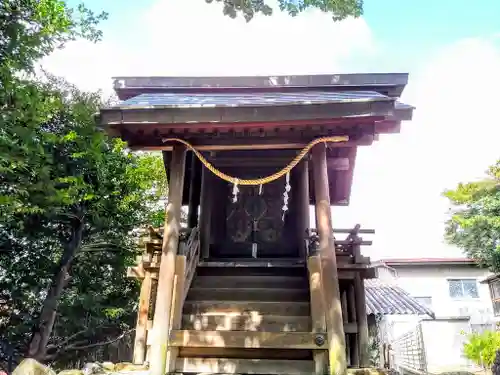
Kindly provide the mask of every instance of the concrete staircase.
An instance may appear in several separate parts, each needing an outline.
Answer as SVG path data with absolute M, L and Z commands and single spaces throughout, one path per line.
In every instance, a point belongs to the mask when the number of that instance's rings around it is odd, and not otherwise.
M 301 339 L 301 337 L 311 337 L 311 327 L 309 287 L 306 264 L 294 260 L 256 260 L 242 261 L 227 259 L 200 263 L 185 302 L 182 314 L 181 330 L 176 331 L 174 339 L 178 344 L 179 350 L 175 366 L 176 373 L 191 374 L 205 373 L 210 374 L 311 374 L 315 372 L 310 340 Z M 292 349 L 280 349 L 272 348 L 279 341 L 290 343 L 291 339 L 294 343 Z

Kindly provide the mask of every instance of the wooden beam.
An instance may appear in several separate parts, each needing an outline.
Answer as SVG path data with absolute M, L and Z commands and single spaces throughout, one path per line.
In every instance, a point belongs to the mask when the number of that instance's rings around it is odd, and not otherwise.
M 210 241 L 211 231 L 211 223 L 213 200 L 212 186 L 211 181 L 213 177 L 210 172 L 207 168 L 203 167 L 202 170 L 201 195 L 201 199 L 200 226 L 200 237 L 201 255 L 201 259 L 207 259 L 209 256 Z
M 328 335 L 329 365 L 329 370 L 331 375 L 343 375 L 347 369 L 345 339 L 342 316 L 342 308 L 341 303 L 333 233 L 329 192 L 328 174 L 326 156 L 326 148 L 324 144 L 319 144 L 312 148 L 312 159 L 314 178 L 314 184 L 316 207 L 316 220 L 319 238 L 319 244 L 318 253 L 321 259 L 322 281 L 324 291 L 326 315 L 326 323 Z
M 197 226 L 198 216 L 197 218 L 198 211 L 198 207 L 200 194 L 197 190 L 197 180 L 198 168 L 197 168 L 199 160 L 194 154 L 192 154 L 191 165 L 191 172 L 189 184 L 188 213 L 187 220 L 187 224 L 188 228 L 193 228 Z
M 341 291 L 341 298 L 342 316 L 344 324 L 349 322 L 348 309 L 347 292 L 345 289 Z
M 373 243 L 373 241 L 353 240 L 337 240 L 336 239 L 335 244 L 340 245 L 350 245 L 355 244 L 363 246 L 371 246 Z
M 140 296 L 139 301 L 136 327 L 134 343 L 133 362 L 135 364 L 143 364 L 146 356 L 148 325 L 148 319 L 152 285 L 151 272 L 144 272 L 144 277 L 141 284 Z
M 350 281 L 347 286 L 347 290 L 348 317 L 348 321 L 356 327 L 356 333 L 350 335 L 350 362 L 351 366 L 355 367 L 359 367 L 360 364 L 359 359 L 359 343 L 356 311 L 355 300 L 355 294 L 354 285 L 353 281 Z
M 358 327 L 358 333 L 359 359 L 361 367 L 370 367 L 369 350 L 369 343 L 368 324 L 366 310 L 366 299 L 365 292 L 364 283 L 359 274 L 355 276 L 354 283 L 355 299 L 356 307 L 356 319 Z
M 296 197 L 297 219 L 297 242 L 299 246 L 300 256 L 302 259 L 306 259 L 307 255 L 306 243 L 305 242 L 306 231 L 310 226 L 309 201 L 309 163 L 307 159 L 304 159 L 297 167 L 297 178 L 298 192 Z
M 347 286 L 347 292 L 348 314 L 349 317 L 347 321 L 355 323 L 357 322 L 355 299 L 355 292 L 354 285 L 353 281 L 350 281 Z M 357 277 L 355 274 L 353 278 Z
M 271 331 L 243 331 L 236 329 L 221 329 L 220 325 L 216 329 L 212 328 L 208 328 L 206 331 L 195 328 L 191 325 L 189 329 L 174 329 L 170 332 L 197 332 L 197 336 L 207 332 L 218 332 L 216 333 L 226 332 L 223 336 L 230 335 L 236 332 L 237 336 L 241 334 L 250 332 L 250 336 L 253 337 L 251 332 L 262 333 L 269 333 L 273 334 L 275 333 L 282 334 L 297 333 L 311 335 L 311 332 L 299 331 L 286 331 L 281 332 Z M 354 334 L 358 332 L 358 326 L 354 323 L 344 323 L 344 333 Z M 314 355 L 318 354 L 325 353 L 325 365 L 328 361 L 328 350 L 316 345 L 314 348 Z M 148 336 L 147 345 L 153 345 L 152 332 L 152 321 L 148 321 L 148 330 L 149 334 Z M 319 331 L 313 332 L 315 337 L 317 333 L 326 335 L 326 331 Z M 186 347 L 199 348 L 209 347 L 207 346 L 197 346 L 198 344 Z M 170 335 L 170 347 L 176 347 L 172 342 L 173 337 Z M 282 320 L 286 320 L 287 316 L 277 316 Z M 231 348 L 236 349 L 242 347 L 236 346 L 232 346 Z M 217 348 L 218 346 L 209 346 L 212 348 Z M 317 374 L 324 375 L 324 371 Z M 230 348 L 228 347 L 219 346 L 222 348 Z M 180 347 L 184 347 L 184 345 L 177 345 Z M 287 348 L 292 350 L 298 348 Z M 216 315 L 216 317 L 220 317 L 222 315 Z M 259 347 L 264 349 L 269 347 Z M 207 317 L 211 317 L 211 315 L 207 315 Z M 184 319 L 188 319 L 185 315 Z M 202 340 L 198 338 L 195 340 Z M 208 339 L 211 336 L 207 336 Z
M 333 229 L 333 233 L 342 233 L 349 234 L 353 232 L 353 229 L 335 228 Z M 360 229 L 356 232 L 358 233 L 363 234 L 375 234 L 375 230 L 373 229 Z
M 175 274 L 175 264 L 179 241 L 182 196 L 185 168 L 186 150 L 184 145 L 175 145 L 173 151 L 170 172 L 168 202 L 166 210 L 161 260 L 158 278 L 158 285 L 153 324 L 153 344 L 151 348 L 150 369 L 150 375 L 164 375 L 166 371 L 166 358 L 169 332 L 171 327 L 171 312 Z
M 308 274 L 309 278 L 310 299 L 312 326 L 312 332 L 325 332 L 327 329 L 326 323 L 325 300 L 322 278 L 321 260 L 318 254 L 314 256 L 310 256 L 307 261 Z M 325 375 L 328 364 L 328 350 L 316 350 L 313 354 L 315 365 L 315 375 Z
M 225 167 L 244 167 L 248 166 L 255 167 L 284 167 L 296 156 L 288 157 L 263 157 L 259 158 L 253 157 L 240 157 L 236 158 L 232 156 L 230 157 L 217 157 L 209 161 L 212 163 L 218 168 Z M 349 169 L 349 158 L 328 158 L 329 170 L 342 171 Z M 300 164 L 296 167 L 300 169 Z
M 186 357 L 178 359 L 176 366 L 176 373 L 187 374 L 197 374 L 201 375 L 216 374 L 239 374 L 254 375 L 261 374 L 278 375 L 282 374 L 293 375 L 298 375 L 311 374 L 313 369 L 310 361 L 283 359 L 254 359 L 232 358 L 192 358 Z
M 359 354 L 359 335 L 357 334 L 353 334 L 349 335 L 351 342 L 351 356 L 350 361 L 351 359 L 351 367 L 359 368 L 360 367 Z
M 309 332 L 270 332 L 248 331 L 208 331 L 186 330 L 174 330 L 171 332 L 169 345 L 176 347 L 186 347 L 225 348 L 255 348 L 278 349 L 315 349 L 322 348 L 315 343 L 315 338 L 317 334 Z
M 195 146 L 198 151 L 217 151 L 240 150 L 266 150 L 273 149 L 277 150 L 282 149 L 302 149 L 308 144 L 303 142 L 278 142 L 261 144 L 257 144 L 249 142 L 248 144 L 229 144 L 197 145 Z M 132 144 L 130 147 L 131 150 L 154 151 L 171 151 L 174 147 L 171 145 L 163 145 L 137 146 Z M 336 148 L 345 147 L 352 147 L 370 145 L 369 141 L 363 141 L 351 141 L 332 144 L 330 147 Z
M 127 277 L 130 278 L 144 279 L 146 273 L 143 267 L 141 262 L 138 266 L 132 266 L 127 268 Z
M 367 267 L 364 265 L 346 264 L 345 266 L 339 265 L 337 269 L 338 273 L 339 280 L 353 280 L 356 274 L 360 273 L 362 279 L 375 278 L 375 269 L 371 267 Z M 131 278 L 143 279 L 145 274 L 145 270 L 140 266 L 136 266 L 134 267 L 129 267 L 127 271 L 127 276 Z M 157 267 L 148 267 L 148 272 L 150 272 L 153 280 L 158 279 L 158 275 L 159 263 Z M 210 262 L 211 266 L 212 265 L 218 266 L 216 262 Z M 220 266 L 227 266 L 227 264 L 222 264 L 221 262 Z M 238 265 L 233 262 L 233 267 Z M 246 266 L 252 266 L 247 264 Z M 239 266 L 245 266 L 244 264 Z M 277 266 L 280 267 L 279 263 Z M 200 265 L 203 266 L 204 264 Z
M 345 171 L 349 170 L 350 164 L 349 158 L 328 158 L 327 161 L 328 169 L 330 170 L 341 171 Z
M 170 327 L 174 330 L 180 329 L 182 320 L 182 311 L 184 299 L 185 285 L 186 260 L 186 256 L 181 255 L 177 255 L 175 263 L 175 275 L 173 296 Z M 166 363 L 167 373 L 175 370 L 175 362 L 178 356 L 178 348 L 172 347 L 168 345 L 167 358 Z
M 164 167 L 164 169 L 167 183 L 167 185 L 170 177 L 170 172 L 172 157 L 172 148 L 169 150 L 164 150 L 162 151 L 162 155 Z
M 259 131 L 263 129 L 282 127 L 287 129 L 292 128 L 299 128 L 317 126 L 321 127 L 342 126 L 349 126 L 372 125 L 385 119 L 385 116 L 366 116 L 364 117 L 325 118 L 327 119 L 316 118 L 310 119 L 297 119 L 273 121 L 256 121 L 220 122 L 200 122 L 178 123 L 168 123 L 156 122 L 152 123 L 136 122 L 125 122 L 120 118 L 115 121 L 109 121 L 107 124 L 109 128 L 124 126 L 131 128 L 135 127 L 140 128 L 145 126 L 150 127 L 175 129 L 191 129 L 199 131 L 206 131 L 210 129 L 233 129 L 244 128 L 246 129 L 253 128 Z

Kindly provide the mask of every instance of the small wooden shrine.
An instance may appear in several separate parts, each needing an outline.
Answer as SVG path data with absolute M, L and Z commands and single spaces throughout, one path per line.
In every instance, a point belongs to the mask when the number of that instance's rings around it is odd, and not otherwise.
M 124 77 L 115 79 L 115 89 L 122 103 L 100 110 L 99 121 L 108 132 L 124 139 L 133 150 L 162 150 L 169 183 L 166 223 L 160 231 L 153 230 L 144 242 L 144 254 L 128 275 L 142 279 L 133 362 L 149 364 L 152 375 L 169 373 L 246 374 L 344 374 L 349 368 L 369 368 L 368 336 L 363 279 L 375 277 L 369 259 L 361 255 L 360 246 L 371 244 L 359 235 L 374 232 L 356 227 L 349 229 L 334 229 L 335 207 L 349 204 L 357 147 L 371 144 L 382 134 L 399 132 L 401 121 L 411 119 L 413 108 L 397 101 L 407 82 L 407 74 L 343 74 L 331 75 L 257 77 Z M 182 206 L 188 207 L 187 224 L 180 223 Z M 310 206 L 315 211 L 316 229 L 310 228 Z

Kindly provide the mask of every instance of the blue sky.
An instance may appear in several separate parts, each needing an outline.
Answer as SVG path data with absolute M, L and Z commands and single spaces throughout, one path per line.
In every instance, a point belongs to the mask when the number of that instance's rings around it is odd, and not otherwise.
M 479 0 L 475 4 L 468 0 L 455 0 L 452 4 L 447 1 L 423 0 L 365 0 L 364 18 L 369 25 L 374 37 L 387 52 L 388 58 L 383 65 L 396 71 L 402 70 L 407 71 L 413 68 L 428 55 L 436 52 L 441 47 L 462 38 L 478 37 L 498 34 L 500 30 L 499 22 L 500 16 L 500 2 L 495 0 Z M 108 38 L 124 38 L 139 43 L 135 28 L 130 26 L 144 10 L 154 5 L 158 1 L 152 0 L 133 1 L 129 0 L 87 0 L 84 4 L 97 11 L 104 10 L 110 14 L 110 19 L 101 26 Z M 81 0 L 70 0 L 68 4 L 78 4 Z M 373 70 L 377 70 L 378 66 L 372 65 Z M 164 0 L 174 2 L 179 0 Z M 205 0 L 195 0 L 201 3 Z
M 94 0 L 86 2 L 92 9 L 109 11 L 110 19 L 103 25 L 104 39 L 97 46 L 84 41 L 76 41 L 41 62 L 45 68 L 70 80 L 85 89 L 102 89 L 106 95 L 111 93 L 113 75 L 221 75 L 302 74 L 352 72 L 410 72 L 410 79 L 402 100 L 417 107 L 413 121 L 404 124 L 401 134 L 382 137 L 374 146 L 359 149 L 350 208 L 333 208 L 333 223 L 338 227 L 359 224 L 377 229 L 373 248 L 366 251 L 374 259 L 382 257 L 457 256 L 461 253 L 443 243 L 443 232 L 448 206 L 441 194 L 444 189 L 453 187 L 459 182 L 482 177 L 486 167 L 500 157 L 500 125 L 497 114 L 500 82 L 500 2 L 496 0 L 467 1 L 423 0 L 365 0 L 365 14 L 362 18 L 333 23 L 329 17 L 314 10 L 295 18 L 277 13 L 271 17 L 258 17 L 247 25 L 242 19 L 234 20 L 224 17 L 217 4 L 208 5 L 202 0 Z

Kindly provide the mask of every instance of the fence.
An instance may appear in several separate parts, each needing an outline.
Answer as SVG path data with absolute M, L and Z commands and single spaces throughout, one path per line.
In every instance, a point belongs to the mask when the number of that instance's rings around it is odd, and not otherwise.
M 447 372 L 474 372 L 480 369 L 463 356 L 463 346 L 467 339 L 465 333 L 481 331 L 492 328 L 491 324 L 471 325 L 468 317 L 448 317 L 450 318 L 421 319 L 414 327 L 391 343 L 392 348 L 390 357 L 391 367 L 403 374 L 437 374 Z
M 391 344 L 392 349 L 390 354 L 391 358 L 390 363 L 402 373 L 405 372 L 409 372 L 427 374 L 427 363 L 422 326 L 419 322 L 415 328 L 402 335 Z

